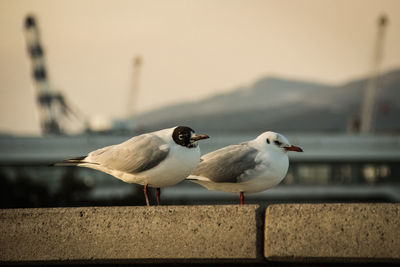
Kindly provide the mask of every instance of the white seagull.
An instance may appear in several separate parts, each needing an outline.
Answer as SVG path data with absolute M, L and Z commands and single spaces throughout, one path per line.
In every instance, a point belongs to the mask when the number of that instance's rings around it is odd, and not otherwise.
M 244 204 L 244 193 L 255 193 L 263 191 L 272 187 L 280 183 L 286 175 L 288 169 L 289 163 L 287 152 L 289 151 L 304 152 L 301 148 L 290 144 L 288 140 L 281 134 L 269 131 L 263 133 L 253 140 L 246 142 L 225 147 L 204 155 L 201 159 L 200 163 L 197 167 L 187 179 L 199 184 L 210 190 L 238 193 L 240 194 L 240 204 Z
M 160 188 L 170 186 L 178 183 L 185 179 L 196 167 L 200 160 L 200 150 L 197 141 L 208 138 L 205 134 L 196 135 L 194 131 L 190 128 L 185 126 L 179 126 L 171 128 L 144 134 L 134 137 L 122 143 L 105 147 L 91 152 L 86 156 L 79 157 L 70 159 L 54 164 L 56 166 L 77 166 L 90 168 L 104 172 L 113 176 L 127 183 L 135 183 L 144 185 L 144 193 L 147 206 L 149 206 L 149 202 L 147 192 L 148 186 L 156 188 L 156 192 L 157 204 L 160 205 Z

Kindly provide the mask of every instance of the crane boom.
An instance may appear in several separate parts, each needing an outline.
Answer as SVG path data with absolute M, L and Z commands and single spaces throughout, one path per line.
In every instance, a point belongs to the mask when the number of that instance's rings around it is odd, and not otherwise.
M 87 127 L 87 121 L 84 115 L 75 108 L 72 108 L 61 93 L 53 90 L 50 86 L 47 72 L 45 62 L 44 50 L 40 40 L 40 35 L 36 19 L 33 15 L 28 15 L 25 19 L 24 27 L 25 31 L 24 31 L 27 44 L 28 53 L 31 60 L 33 81 L 37 94 L 37 101 L 39 108 L 40 126 L 41 124 L 42 133 L 46 135 L 51 134 L 59 135 L 65 133 L 65 129 L 61 126 L 64 118 L 71 114 L 82 122 L 86 131 Z
M 60 134 L 62 131 L 56 118 L 57 112 L 53 102 L 56 97 L 50 89 L 48 81 L 48 76 L 45 65 L 44 51 L 41 44 L 39 31 L 35 17 L 31 15 L 28 15 L 25 20 L 25 24 L 24 25 L 28 51 L 31 60 L 33 81 L 37 92 L 37 98 L 39 109 L 40 122 L 43 134 Z
M 385 28 L 388 22 L 386 15 L 381 15 L 378 19 L 378 28 L 372 64 L 372 69 L 370 77 L 367 82 L 363 101 L 361 109 L 361 118 L 360 133 L 367 134 L 372 132 L 374 127 L 375 107 L 375 103 L 377 92 L 379 86 L 380 68 L 381 63 L 383 58 L 383 53 L 385 32 Z

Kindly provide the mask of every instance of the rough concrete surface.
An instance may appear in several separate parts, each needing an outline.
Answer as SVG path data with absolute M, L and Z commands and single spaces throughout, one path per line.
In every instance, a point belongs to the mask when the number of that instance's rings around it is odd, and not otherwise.
M 40 262 L 81 261 L 94 260 L 99 262 L 117 260 L 124 261 L 146 259 L 247 259 L 252 260 L 263 257 L 262 250 L 256 248 L 258 242 L 262 242 L 262 229 L 257 230 L 256 212 L 258 205 L 226 205 L 222 206 L 171 206 L 149 207 L 97 207 L 75 208 L 19 209 L 0 210 L 0 262 Z
M 265 257 L 270 260 L 295 261 L 357 261 L 361 262 L 380 261 L 396 262 L 400 261 L 400 204 L 285 204 L 283 205 L 272 205 L 267 208 L 265 220 L 265 244 L 264 249 Z

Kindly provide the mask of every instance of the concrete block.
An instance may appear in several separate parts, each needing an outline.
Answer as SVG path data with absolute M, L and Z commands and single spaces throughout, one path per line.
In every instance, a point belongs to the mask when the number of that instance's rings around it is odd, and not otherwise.
M 226 205 L 222 206 L 171 206 L 149 207 L 96 207 L 74 208 L 18 209 L 0 210 L 0 262 L 30 263 L 35 262 L 127 262 L 161 262 L 170 260 L 197 261 L 239 260 L 250 261 L 263 259 L 262 247 L 263 241 L 263 235 L 262 220 L 257 205 Z
M 400 262 L 400 204 L 285 204 L 283 205 L 272 205 L 267 208 L 265 218 L 265 242 L 264 251 L 266 259 L 278 261 L 334 261 L 377 262 L 381 261 L 390 262 Z

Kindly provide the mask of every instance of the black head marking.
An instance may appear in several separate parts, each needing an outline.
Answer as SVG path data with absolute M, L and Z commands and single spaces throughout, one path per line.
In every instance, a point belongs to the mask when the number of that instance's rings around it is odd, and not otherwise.
M 182 146 L 189 147 L 189 148 L 193 147 L 193 142 L 191 142 L 191 137 L 193 132 L 194 134 L 194 130 L 186 126 L 179 126 L 175 128 L 173 132 L 172 137 L 175 143 Z

